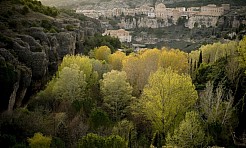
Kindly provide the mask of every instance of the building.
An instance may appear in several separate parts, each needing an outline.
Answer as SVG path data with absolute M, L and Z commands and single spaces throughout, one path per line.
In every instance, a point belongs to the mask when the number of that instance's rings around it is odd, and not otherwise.
M 155 6 L 155 10 L 156 18 L 159 18 L 163 19 L 167 18 L 166 7 L 163 3 L 160 3 Z
M 200 15 L 213 16 L 220 16 L 224 14 L 224 8 L 222 7 L 217 7 L 217 6 L 213 4 L 210 4 L 206 6 L 202 6 L 201 9 Z
M 230 11 L 230 4 L 222 4 L 222 6 L 224 9 L 224 11 Z
M 123 29 L 118 29 L 120 30 L 107 30 L 101 35 L 105 36 L 103 35 L 108 35 L 119 39 L 121 43 L 122 42 L 131 42 L 132 38 L 132 35 L 131 37 L 130 32 Z

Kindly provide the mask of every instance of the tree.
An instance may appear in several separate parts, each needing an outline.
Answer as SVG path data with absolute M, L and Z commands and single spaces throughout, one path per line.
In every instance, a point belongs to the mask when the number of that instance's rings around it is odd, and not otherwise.
M 127 148 L 127 145 L 123 138 L 117 135 L 112 135 L 108 137 L 103 137 L 96 134 L 90 133 L 79 140 L 78 144 L 78 148 Z
M 198 63 L 197 67 L 199 68 L 202 63 L 203 60 L 202 55 L 202 51 L 200 51 L 198 62 L 197 65 Z
M 97 134 L 90 133 L 80 139 L 78 143 L 78 148 L 103 148 L 105 144 L 105 139 L 102 137 L 97 135 Z
M 108 61 L 109 56 L 111 53 L 111 51 L 109 47 L 107 46 L 102 46 L 98 48 L 95 48 L 94 50 L 95 58 L 99 60 L 103 60 Z
M 58 99 L 74 102 L 72 101 L 78 100 L 82 100 L 85 98 L 92 98 L 93 94 L 93 87 L 98 84 L 98 73 L 93 69 L 93 65 L 91 64 L 94 62 L 87 57 L 78 55 L 74 56 L 72 55 L 68 55 L 64 57 L 62 62 L 58 69 L 58 71 L 56 75 L 48 84 L 45 90 L 38 94 L 38 97 L 46 98 L 44 97 Z
M 61 71 L 64 67 L 68 67 L 73 68 L 75 64 L 79 67 L 77 68 L 84 73 L 86 82 L 88 83 L 93 82 L 97 80 L 97 76 L 96 72 L 93 71 L 93 69 L 92 60 L 85 56 L 75 55 L 77 56 L 72 55 L 68 55 L 64 57 L 62 62 L 60 66 L 59 65 L 59 70 L 57 71 Z
M 239 58 L 241 66 L 244 67 L 246 67 L 246 36 L 244 36 L 244 38 L 239 42 L 238 49 L 240 56 Z
M 133 95 L 137 97 L 139 97 L 142 92 L 145 85 L 147 84 L 148 80 L 149 77 L 151 73 L 156 71 L 158 68 L 158 63 L 160 55 L 160 50 L 156 49 L 153 49 L 149 50 L 148 49 L 138 54 L 132 54 L 123 60 L 123 69 L 121 69 L 127 73 L 127 78 L 130 83 L 133 87 Z
M 175 129 L 172 139 L 169 139 L 170 144 L 174 144 L 180 146 L 178 147 L 191 148 L 202 147 L 204 141 L 205 135 L 205 133 L 202 126 L 199 115 L 197 112 L 193 111 L 189 112 L 187 112 L 185 116 L 185 119 L 182 121 L 177 129 Z M 175 143 L 172 143 L 173 142 Z
M 120 71 L 121 69 L 122 71 L 122 65 L 123 67 L 122 62 L 122 60 L 126 57 L 125 53 L 118 51 L 114 53 L 109 56 L 109 64 L 111 64 L 112 68 L 112 69 Z
M 159 133 L 159 131 L 156 131 L 154 134 L 154 136 L 152 140 L 152 144 L 154 147 L 161 148 L 163 144 L 162 141 L 163 141 L 163 137 L 162 134 Z
M 230 133 L 237 124 L 237 119 L 235 115 L 235 107 L 233 107 L 234 98 L 232 95 L 231 91 L 227 91 L 227 92 L 223 89 L 222 85 L 220 85 L 216 88 L 214 88 L 214 86 L 211 81 L 206 84 L 206 89 L 200 95 L 199 101 L 199 105 L 200 111 L 205 118 L 205 122 L 207 133 L 208 131 L 207 135 L 213 137 L 210 141 L 207 141 L 211 144 L 220 144 L 224 143 L 225 145 L 225 141 L 229 142 L 231 139 L 230 134 L 226 134 L 226 133 Z
M 57 79 L 56 77 L 56 82 L 54 85 L 53 92 L 58 99 L 73 101 L 76 100 L 80 100 L 84 98 L 85 98 L 85 92 L 87 83 L 86 83 L 83 71 L 80 71 L 78 66 L 77 65 L 73 65 L 73 68 L 68 67 L 64 67 L 59 73 L 58 75 L 59 75 Z
M 118 135 L 124 139 L 126 142 L 127 140 L 130 147 L 130 143 L 134 140 L 136 140 L 133 138 L 136 138 L 136 132 L 134 131 L 134 127 L 133 122 L 128 121 L 128 120 L 125 119 L 121 121 L 117 123 L 118 124 L 114 126 L 112 132 L 114 135 Z
M 101 91 L 103 95 L 103 99 L 104 105 L 107 109 L 109 114 L 111 114 L 112 118 L 117 121 L 126 115 L 127 111 L 128 108 L 132 99 L 133 98 L 131 94 L 132 92 L 132 88 L 128 82 L 126 80 L 126 73 L 113 70 L 112 71 L 107 73 L 103 75 L 103 79 L 101 82 Z
M 188 54 L 181 51 L 177 49 L 176 50 L 172 49 L 171 50 L 163 49 L 162 48 L 159 62 L 159 66 L 165 68 L 171 67 L 174 71 L 175 70 L 180 73 L 188 73 L 188 66 L 189 68 L 188 61 Z
M 110 122 L 110 120 L 108 116 L 108 114 L 103 111 L 99 109 L 96 109 L 91 112 L 89 120 L 90 120 L 90 125 L 91 125 L 93 129 L 98 130 L 98 128 L 102 127 L 106 127 L 109 126 Z
M 41 133 L 35 133 L 33 137 L 31 138 L 29 138 L 27 139 L 30 147 L 33 148 L 49 148 L 52 140 L 52 138 L 50 137 L 43 136 L 43 134 Z
M 184 113 L 192 107 L 198 98 L 197 93 L 190 77 L 188 74 L 181 74 L 181 75 L 174 71 L 170 68 L 166 69 L 160 68 L 158 71 L 151 75 L 149 79 L 149 83 L 145 86 L 143 94 L 139 102 L 140 110 L 152 123 L 154 130 L 157 130 L 165 134 L 169 131 L 172 131 L 179 123 L 183 119 Z

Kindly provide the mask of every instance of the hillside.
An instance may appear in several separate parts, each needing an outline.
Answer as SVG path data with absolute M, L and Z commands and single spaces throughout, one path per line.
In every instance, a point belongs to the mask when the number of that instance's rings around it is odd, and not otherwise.
M 45 6 L 41 2 L 34 0 L 5 0 L 0 2 L 0 145 L 12 148 L 105 148 L 189 147 L 246 147 L 246 108 L 245 104 L 246 80 L 246 45 L 245 26 L 241 25 L 237 28 L 231 29 L 234 23 L 235 13 L 244 15 L 245 9 L 229 12 L 219 20 L 216 29 L 210 27 L 195 28 L 191 30 L 185 28 L 182 22 L 178 25 L 158 30 L 138 28 L 136 34 L 151 42 L 152 33 L 156 34 L 158 38 L 165 37 L 166 44 L 177 41 L 177 47 L 192 48 L 193 50 L 188 53 L 179 49 L 161 48 L 145 48 L 135 52 L 125 44 L 121 44 L 118 38 L 107 36 L 102 36 L 102 26 L 98 20 L 74 13 L 74 11 Z M 185 46 L 180 42 L 179 38 L 187 39 L 191 35 L 192 41 L 206 39 L 196 47 L 188 42 Z M 236 31 L 238 36 L 230 37 L 227 31 Z M 216 38 L 221 35 L 228 39 L 219 42 Z M 245 16 L 239 16 L 238 20 L 245 20 Z
M 246 5 L 246 1 L 244 0 L 195 0 L 89 0 L 91 1 L 85 0 L 73 0 L 69 1 L 63 0 L 40 0 L 43 4 L 51 6 L 55 6 L 64 8 L 77 9 L 78 7 L 86 9 L 99 9 L 118 8 L 123 7 L 127 8 L 131 7 L 133 8 L 146 4 L 152 6 L 154 6 L 156 2 L 157 3 L 162 2 L 168 6 L 169 7 L 182 7 L 201 6 L 209 4 L 217 4 L 228 3 L 234 6 L 244 6 Z
M 82 53 L 84 48 L 84 41 L 86 37 L 91 36 L 97 33 L 101 33 L 101 30 L 99 22 L 93 19 L 67 11 L 61 11 L 53 7 L 49 7 L 43 6 L 39 1 L 25 0 L 6 0 L 0 2 L 0 80 L 0 111 L 12 110 L 17 107 L 24 106 L 31 96 L 41 89 L 58 69 L 58 66 L 64 56 L 68 54 Z

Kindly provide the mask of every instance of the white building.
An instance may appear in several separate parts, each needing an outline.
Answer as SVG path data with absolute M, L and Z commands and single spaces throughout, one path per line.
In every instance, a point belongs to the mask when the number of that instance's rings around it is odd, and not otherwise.
M 118 38 L 120 41 L 121 42 L 131 42 L 132 38 L 132 37 L 129 32 L 130 31 L 123 30 L 125 29 L 121 29 L 117 30 L 107 30 L 101 35 L 104 35 L 102 36 L 107 35 Z

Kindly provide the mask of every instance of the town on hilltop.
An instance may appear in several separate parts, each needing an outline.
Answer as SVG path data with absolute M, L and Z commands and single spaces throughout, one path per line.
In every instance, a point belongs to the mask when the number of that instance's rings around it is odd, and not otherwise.
M 111 18 L 116 17 L 120 17 L 122 18 L 119 26 L 124 29 L 131 29 L 135 26 L 141 27 L 156 28 L 165 27 L 177 24 L 179 18 L 184 18 L 187 20 L 184 26 L 190 28 L 206 26 L 207 27 L 212 27 L 216 26 L 218 18 L 230 10 L 230 4 L 221 4 L 221 7 L 214 4 L 210 4 L 205 6 L 197 7 L 192 7 L 186 8 L 184 7 L 168 8 L 162 3 L 158 3 L 153 7 L 149 6 L 145 4 L 139 7 L 133 9 L 131 8 L 118 8 L 103 10 L 82 10 L 79 8 L 77 8 L 76 13 L 81 13 L 89 17 L 98 19 L 101 17 Z M 131 23 L 127 22 L 127 16 L 138 16 L 141 15 L 143 21 L 138 21 L 138 22 L 134 19 L 131 20 Z

